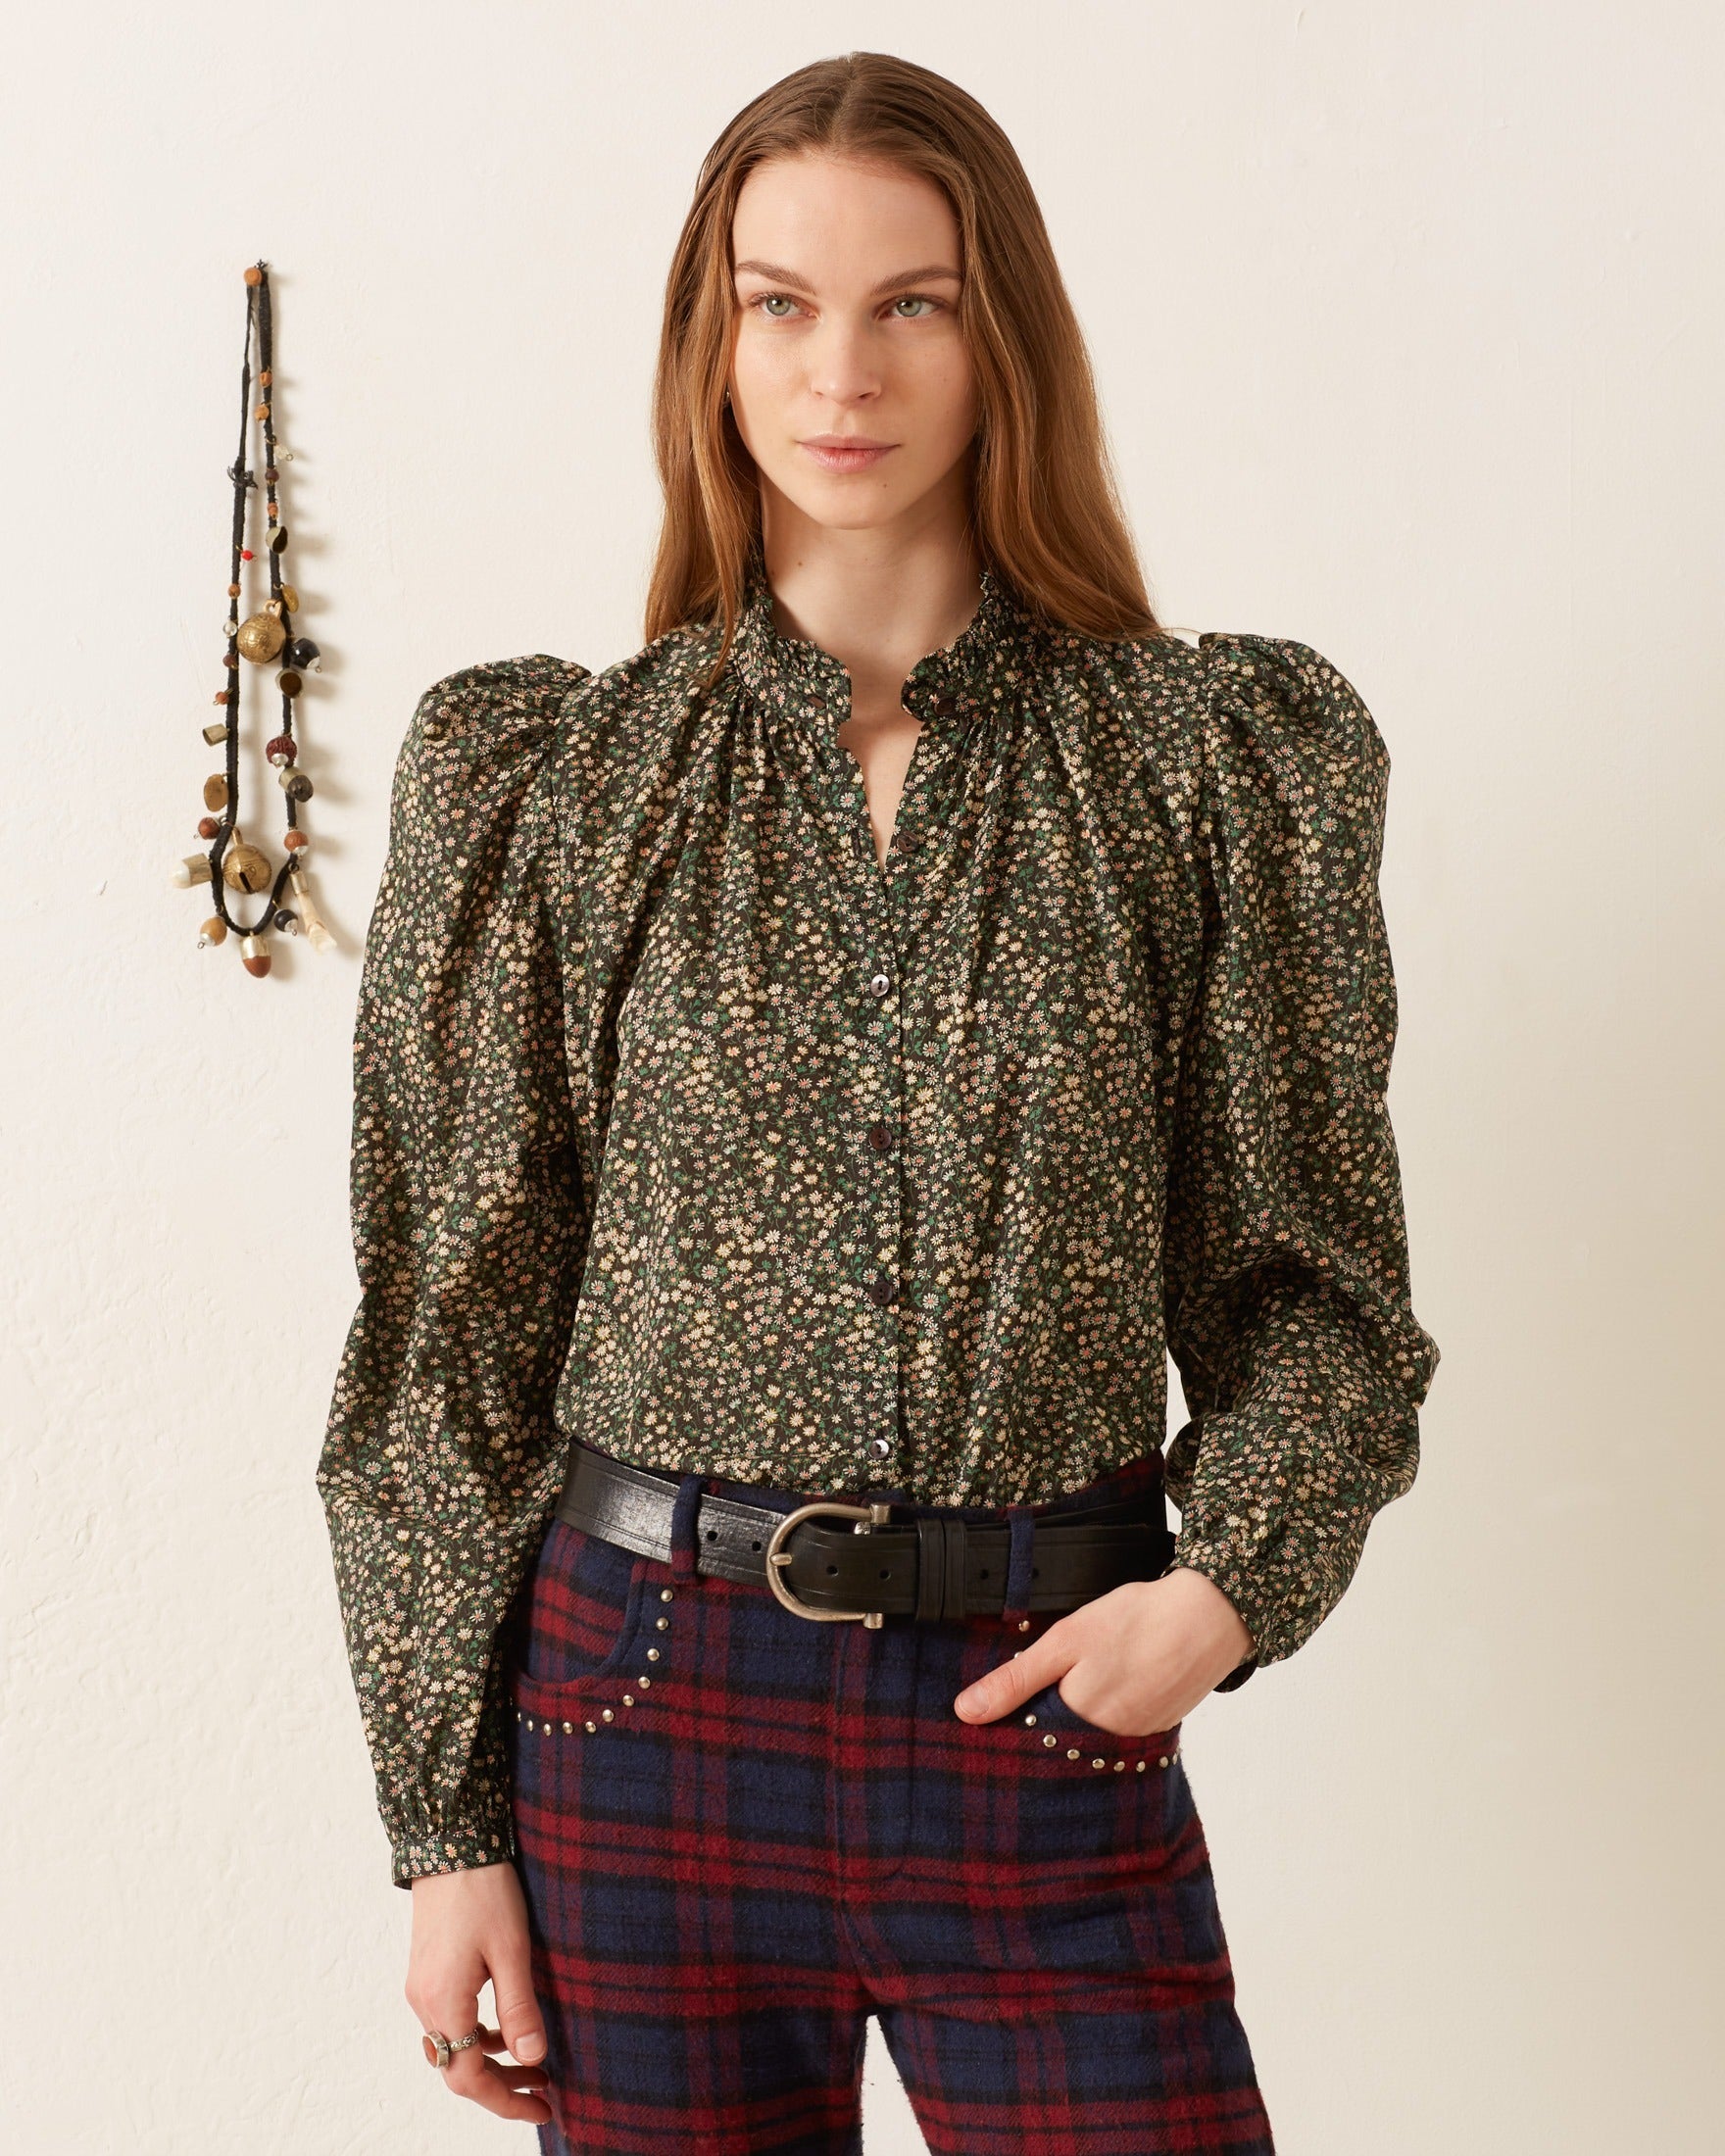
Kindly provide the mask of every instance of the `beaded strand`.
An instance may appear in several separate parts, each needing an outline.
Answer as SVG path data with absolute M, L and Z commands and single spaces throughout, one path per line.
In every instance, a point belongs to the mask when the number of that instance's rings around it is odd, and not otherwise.
M 280 465 L 294 458 L 274 434 L 271 297 L 266 261 L 246 268 L 246 334 L 242 358 L 239 454 L 226 470 L 233 487 L 228 599 L 240 600 L 243 564 L 255 558 L 244 542 L 249 496 L 257 490 L 257 475 L 245 463 L 252 422 L 262 424 L 270 597 L 262 609 L 241 621 L 232 604 L 224 623 L 226 683 L 213 698 L 225 716 L 202 729 L 207 745 L 224 744 L 224 770 L 206 777 L 198 835 L 213 842 L 208 854 L 184 858 L 170 879 L 178 888 L 210 885 L 216 909 L 200 926 L 198 949 L 220 945 L 233 928 L 246 971 L 261 978 L 272 968 L 266 939 L 272 928 L 305 936 L 320 953 L 335 948 L 335 940 L 316 909 L 304 868 L 308 835 L 297 826 L 297 808 L 315 789 L 298 765 L 293 704 L 302 691 L 304 670 L 320 671 L 320 654 L 313 639 L 291 631 L 288 618 L 299 611 L 299 594 L 282 576 L 282 558 L 289 540 L 275 493 Z M 280 731 L 264 745 L 267 759 L 277 770 L 284 797 L 286 858 L 272 880 L 268 855 L 246 840 L 238 822 L 242 659 L 260 666 L 279 659 L 284 662 L 275 679 L 282 698 Z M 261 916 L 249 927 L 229 913 L 226 891 L 254 894 L 270 887 Z M 259 402 L 253 406 L 252 347 L 257 342 Z M 288 888 L 296 905 L 282 904 Z

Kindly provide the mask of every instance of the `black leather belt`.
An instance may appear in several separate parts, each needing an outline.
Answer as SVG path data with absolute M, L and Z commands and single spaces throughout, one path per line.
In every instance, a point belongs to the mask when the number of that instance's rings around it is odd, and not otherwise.
M 770 1590 L 788 1609 L 814 1621 L 853 1618 L 877 1628 L 887 1614 L 939 1622 L 1004 1611 L 1010 1528 L 1006 1521 L 970 1523 L 942 1516 L 893 1520 L 894 1503 L 808 1499 L 787 1513 L 701 1492 L 696 1526 L 696 1571 Z M 1169 1565 L 1176 1538 L 1167 1527 L 1160 1481 L 1131 1496 L 1036 1521 L 1029 1607 L 1065 1611 L 1126 1581 L 1158 1578 Z M 573 1441 L 568 1473 L 555 1511 L 559 1520 L 664 1562 L 671 1560 L 670 1526 L 680 1477 L 624 1463 Z

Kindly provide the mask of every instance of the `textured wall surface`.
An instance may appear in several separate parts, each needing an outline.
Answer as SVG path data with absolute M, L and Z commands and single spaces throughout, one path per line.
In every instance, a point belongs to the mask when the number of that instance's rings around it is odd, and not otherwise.
M 899 51 L 955 76 L 999 115 L 1037 184 L 1095 353 L 1121 474 L 1159 608 L 1170 622 L 1299 636 L 1341 665 L 1370 704 L 1393 753 L 1385 897 L 1404 1014 L 1391 1099 L 1405 1170 L 1417 1308 L 1443 1347 L 1417 1490 L 1381 1519 L 1346 1601 L 1303 1655 L 1192 1716 L 1187 1740 L 1255 2048 L 1284 2156 L 1578 2156 L 1713 2144 L 1719 1787 L 1720 844 L 1721 167 L 1703 152 L 1725 71 L 1717 12 L 1700 6 L 1091 5 L 1060 12 L 1064 69 L 1049 67 L 1050 9 L 1023 5 L 296 8 L 273 19 L 177 0 L 163 8 L 37 11 L 9 43 L 3 118 L 5 747 L 4 1423 L 0 2135 L 19 2156 L 423 2156 L 531 2142 L 449 2097 L 421 2061 L 403 1993 L 410 1898 L 389 1887 L 312 1476 L 336 1358 L 356 1296 L 345 1213 L 350 1025 L 397 744 L 420 689 L 468 661 L 544 650 L 598 667 L 634 650 L 656 512 L 646 408 L 665 263 L 703 152 L 768 80 L 848 44 Z M 291 950 L 264 983 L 194 942 L 205 900 L 165 884 L 193 836 L 220 657 L 246 262 L 273 263 L 293 573 L 328 663 L 302 706 L 317 890 L 341 955 Z M 870 2046 L 869 2156 L 921 2145 L 889 2061 Z

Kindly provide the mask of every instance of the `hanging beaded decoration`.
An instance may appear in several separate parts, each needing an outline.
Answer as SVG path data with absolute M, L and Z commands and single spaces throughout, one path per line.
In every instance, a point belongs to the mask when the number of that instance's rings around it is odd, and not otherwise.
M 299 595 L 280 573 L 289 533 L 278 519 L 278 464 L 292 461 L 294 453 L 277 442 L 272 414 L 272 338 L 269 265 L 263 260 L 243 271 L 247 294 L 246 334 L 242 368 L 239 454 L 227 472 L 234 488 L 224 662 L 228 680 L 212 699 L 226 714 L 202 730 L 207 745 L 225 744 L 224 769 L 206 778 L 202 792 L 207 812 L 196 825 L 200 837 L 213 840 L 208 854 L 184 858 L 171 879 L 176 887 L 211 886 L 216 911 L 201 925 L 199 949 L 221 944 L 233 928 L 244 966 L 255 977 L 269 974 L 272 961 L 266 940 L 271 929 L 306 937 L 320 953 L 335 948 L 335 940 L 316 910 L 306 874 L 307 834 L 296 826 L 298 805 L 313 795 L 312 781 L 298 768 L 293 708 L 307 671 L 321 671 L 319 648 L 309 637 L 292 632 L 287 618 L 299 611 Z M 245 839 L 238 823 L 242 659 L 260 666 L 282 661 L 274 682 L 282 697 L 280 731 L 264 746 L 267 760 L 277 769 L 285 800 L 285 859 L 272 881 L 269 856 Z M 255 557 L 244 544 L 248 496 L 257 489 L 257 475 L 245 465 L 249 430 L 255 419 L 263 429 L 270 597 L 261 611 L 239 620 L 242 564 Z M 226 891 L 253 895 L 270 887 L 261 917 L 248 928 L 228 912 Z M 259 402 L 252 407 L 252 348 L 257 343 Z M 294 906 L 282 904 L 284 890 L 290 890 Z

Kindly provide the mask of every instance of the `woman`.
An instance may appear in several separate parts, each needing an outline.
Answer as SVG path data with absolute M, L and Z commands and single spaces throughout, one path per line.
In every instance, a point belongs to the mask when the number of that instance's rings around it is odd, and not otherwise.
M 710 153 L 669 278 L 655 414 L 667 505 L 641 653 L 598 674 L 543 655 L 465 668 L 425 693 L 403 746 L 357 1024 L 353 1193 L 362 1290 L 319 1471 L 396 1885 L 414 1887 L 409 1997 L 450 2088 L 567 2150 L 857 2150 L 864 2022 L 876 2015 L 932 2150 L 1269 2150 L 1270 2140 L 1180 1740 L 1190 1710 L 1302 1645 L 1347 1587 L 1374 1511 L 1410 1487 L 1436 1347 L 1411 1314 L 1397 1154 L 1382 1102 L 1397 1018 L 1377 884 L 1389 760 L 1365 706 L 1318 653 L 1280 637 L 1172 634 L 1152 613 L 1112 491 L 1083 344 L 1023 172 L 987 114 L 937 74 L 857 53 L 799 71 L 743 111 Z M 1165 1349 L 1191 1413 L 1165 1454 Z

